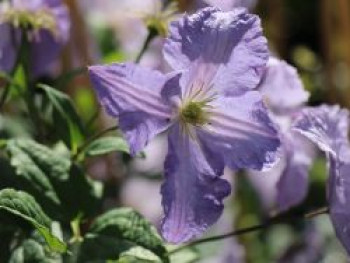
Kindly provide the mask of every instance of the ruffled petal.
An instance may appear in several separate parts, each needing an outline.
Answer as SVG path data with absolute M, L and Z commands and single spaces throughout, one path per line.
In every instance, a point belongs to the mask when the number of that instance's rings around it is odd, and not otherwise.
M 338 148 L 339 147 L 344 144 L 348 137 L 349 123 L 349 113 L 348 111 L 337 106 L 321 105 L 323 106 L 305 108 L 296 119 L 293 125 L 294 130 L 305 136 L 317 145 L 324 152 L 335 156 Z
M 267 68 L 262 81 L 258 88 L 263 95 L 270 109 L 277 113 L 286 112 L 284 111 L 293 110 L 301 106 L 306 103 L 309 97 L 309 93 L 305 90 L 301 81 L 295 68 L 287 64 L 286 62 L 272 57 L 268 60 Z
M 230 192 L 230 186 L 227 181 L 219 178 L 223 171 L 223 162 L 208 149 L 206 145 L 197 140 L 193 140 L 188 136 L 182 132 L 180 127 L 177 125 L 171 129 L 169 136 L 169 150 L 165 164 L 165 182 L 162 187 L 163 205 L 165 214 L 162 225 L 162 235 L 168 242 L 177 243 L 184 242 L 200 235 L 209 227 L 217 221 L 223 210 L 223 200 Z
M 236 170 L 242 168 L 246 168 L 260 170 L 264 170 L 272 167 L 279 158 L 278 149 L 280 145 L 279 133 L 269 117 L 268 112 L 262 101 L 261 95 L 258 92 L 250 91 L 240 96 L 230 97 L 218 97 L 212 104 L 213 108 L 210 113 L 210 119 L 209 124 L 203 127 L 199 132 L 199 137 L 203 140 L 210 142 L 210 146 L 217 154 L 222 155 L 227 165 L 232 169 Z
M 256 4 L 257 0 L 204 0 L 202 1 L 209 5 L 215 7 L 217 7 L 225 11 L 229 11 L 236 7 L 244 7 L 249 9 L 254 7 Z
M 129 143 L 132 155 L 138 153 L 148 142 L 153 137 L 168 128 L 172 114 L 171 109 L 163 100 L 160 95 L 162 87 L 167 82 L 167 77 L 159 72 L 137 66 L 133 64 L 113 64 L 104 66 L 93 66 L 89 67 L 89 72 L 91 80 L 99 98 L 100 103 L 111 116 L 119 118 L 119 126 Z
M 345 159 L 344 156 L 329 156 L 329 168 L 328 191 L 328 195 L 330 215 L 331 220 L 337 236 L 340 241 L 343 245 L 349 256 L 350 254 L 350 179 L 349 175 L 350 171 L 350 147 L 342 148 L 343 154 L 347 155 Z
M 330 216 L 337 236 L 350 256 L 350 179 L 349 175 L 350 169 L 350 148 L 347 134 L 349 126 L 349 112 L 337 106 L 323 106 L 315 108 L 309 108 L 304 111 L 297 121 L 294 129 L 318 145 L 321 150 L 325 152 L 328 160 L 329 174 L 327 188 Z
M 229 12 L 223 12 L 219 9 L 215 8 L 206 8 L 201 11 L 190 16 L 186 15 L 181 19 L 172 23 L 170 27 L 170 35 L 165 44 L 164 49 L 164 54 L 165 58 L 174 69 L 181 70 L 190 68 L 192 63 L 196 62 L 206 69 L 199 70 L 212 78 L 212 83 L 217 87 L 224 92 L 236 94 L 238 91 L 255 88 L 260 80 L 269 56 L 266 40 L 262 35 L 262 31 L 259 18 L 254 15 L 248 14 L 246 10 L 239 8 Z

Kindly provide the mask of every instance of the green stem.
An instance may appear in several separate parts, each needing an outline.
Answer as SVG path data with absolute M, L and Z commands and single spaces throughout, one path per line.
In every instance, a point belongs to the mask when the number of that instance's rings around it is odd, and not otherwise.
M 92 142 L 106 134 L 112 131 L 114 131 L 118 129 L 120 127 L 117 125 L 110 127 L 103 130 L 95 134 L 89 138 L 87 139 L 85 143 L 78 147 L 77 152 L 73 155 L 72 159 L 75 161 L 78 159 L 81 154 Z
M 82 215 L 79 214 L 75 219 L 70 222 L 71 229 L 73 234 L 73 236 L 70 241 L 70 243 L 79 243 L 83 241 L 83 238 L 81 234 L 80 226 Z
M 40 123 L 39 114 L 37 109 L 35 105 L 35 94 L 34 85 L 32 85 L 30 77 L 30 63 L 29 65 L 30 59 L 30 49 L 30 44 L 27 37 L 25 30 L 24 31 L 22 35 L 22 48 L 20 56 L 21 56 L 21 62 L 23 66 L 24 75 L 26 86 L 26 91 L 25 100 L 27 105 L 28 111 L 29 116 L 37 130 L 39 139 L 40 141 L 43 137 L 43 134 Z
M 323 207 L 318 209 L 311 211 L 302 215 L 296 215 L 287 217 L 282 215 L 278 215 L 269 219 L 265 222 L 260 224 L 244 228 L 231 232 L 224 234 L 206 238 L 200 239 L 179 247 L 169 252 L 169 254 L 173 254 L 190 247 L 205 243 L 218 241 L 224 239 L 253 232 L 278 224 L 285 223 L 296 220 L 301 219 L 310 219 L 319 215 L 325 214 L 329 213 L 329 207 Z
M 10 84 L 8 83 L 5 87 L 1 97 L 0 100 L 0 109 L 1 111 L 6 101 L 9 94 L 10 88 Z
M 151 42 L 158 34 L 157 30 L 155 28 L 151 27 L 149 27 L 148 30 L 148 35 L 145 41 L 141 50 L 135 60 L 135 63 L 139 63 L 144 54 L 148 48 L 148 47 Z

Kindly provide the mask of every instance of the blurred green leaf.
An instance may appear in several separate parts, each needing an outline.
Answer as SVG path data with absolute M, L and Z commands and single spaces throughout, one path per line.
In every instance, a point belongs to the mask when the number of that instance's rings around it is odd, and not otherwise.
M 198 262 L 200 258 L 199 251 L 198 251 L 193 247 L 189 247 L 184 249 L 183 249 L 175 253 L 171 254 L 170 258 L 170 262 L 173 263 L 193 263 Z
M 126 57 L 122 51 L 114 51 L 107 54 L 103 57 L 103 63 L 107 64 L 112 63 L 122 62 L 126 60 Z
M 12 77 L 11 75 L 6 73 L 7 72 L 0 71 L 0 79 L 4 79 L 10 86 L 10 91 L 12 95 L 16 95 L 16 97 L 20 93 L 24 91 L 26 85 L 25 80 L 24 71 L 22 66 L 19 66 L 14 73 L 14 74 Z
M 96 211 L 99 205 L 102 194 L 102 187 L 100 183 L 90 180 L 79 167 L 72 165 L 68 149 L 61 146 L 53 150 L 32 140 L 24 139 L 16 139 L 8 141 L 7 146 L 7 150 L 10 155 L 11 160 L 11 164 L 16 170 L 17 177 L 20 183 L 16 184 L 19 189 L 25 190 L 34 195 L 48 213 L 57 220 L 65 220 L 69 222 L 81 212 L 84 216 L 92 214 Z
M 68 214 L 68 217 L 70 221 L 77 217 L 80 213 L 84 218 L 86 217 L 96 215 L 101 205 L 102 198 L 103 192 L 103 184 L 97 181 L 95 181 L 89 178 L 80 167 L 76 165 L 72 165 L 69 174 L 69 179 L 63 182 L 56 188 L 59 193 L 60 199 L 64 205 L 65 210 Z
M 66 244 L 53 235 L 50 230 L 51 224 L 51 219 L 44 213 L 42 209 L 36 201 L 32 196 L 26 193 L 21 191 L 17 191 L 13 189 L 5 189 L 0 191 L 0 209 L 9 213 L 26 221 L 36 228 L 39 232 L 45 239 L 47 243 L 51 250 L 57 252 L 62 253 L 66 252 L 67 248 Z
M 96 101 L 96 97 L 93 89 L 85 87 L 76 87 L 73 99 L 77 109 L 80 115 L 84 121 L 89 121 L 96 113 L 97 108 Z
M 165 263 L 169 262 L 166 249 L 163 245 L 161 239 L 158 235 L 154 227 L 139 214 L 130 208 L 122 208 L 118 209 L 114 209 L 98 217 L 91 226 L 87 234 L 81 247 L 79 258 L 79 262 L 86 262 L 86 260 L 115 260 L 127 255 L 133 249 L 140 247 L 144 249 L 148 250 L 160 258 Z M 155 258 L 147 258 L 152 260 Z M 136 251 L 141 251 L 138 248 Z M 146 255 L 142 253 L 144 257 Z M 135 253 L 133 256 L 137 256 Z
M 62 139 L 72 150 L 75 153 L 79 145 L 83 142 L 84 136 L 84 131 L 82 123 L 80 118 L 76 111 L 70 98 L 65 94 L 53 88 L 46 85 L 39 85 L 40 88 L 44 90 L 46 95 L 51 102 L 53 107 L 53 120 L 55 128 L 62 137 Z
M 24 137 L 29 138 L 30 136 L 28 119 L 25 119 L 21 117 L 13 116 L 0 116 L 0 138 L 1 138 Z
M 145 249 L 141 247 L 133 247 L 128 250 L 122 253 L 121 254 L 119 259 L 116 263 L 160 263 L 162 262 L 158 256 L 148 250 Z
M 61 262 L 58 260 L 48 258 L 48 254 L 44 247 L 44 246 L 35 240 L 31 239 L 26 239 L 20 246 L 15 249 L 9 261 L 9 263 L 22 263 L 29 262 L 44 263 L 48 263 Z
M 121 137 L 103 137 L 94 141 L 85 149 L 87 157 L 88 156 L 94 156 L 103 155 L 111 152 L 116 151 L 127 153 L 129 153 L 129 147 L 126 141 Z

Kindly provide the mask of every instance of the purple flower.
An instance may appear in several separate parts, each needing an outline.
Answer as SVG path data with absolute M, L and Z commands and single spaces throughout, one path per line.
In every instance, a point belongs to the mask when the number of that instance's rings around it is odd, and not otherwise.
M 350 169 L 350 146 L 348 138 L 349 124 L 349 112 L 336 106 L 324 106 L 326 105 L 315 108 L 311 108 L 305 109 L 295 124 L 295 130 L 315 143 L 321 150 L 325 152 L 328 160 L 329 174 L 327 189 L 328 191 L 328 199 L 331 219 L 337 236 L 340 240 L 350 255 L 350 179 L 349 175 Z
M 301 80 L 295 68 L 289 65 L 285 61 L 272 57 L 271 57 L 268 62 L 266 71 L 264 75 L 263 79 L 258 88 L 262 93 L 270 109 L 276 114 L 282 115 L 286 115 L 291 112 L 295 111 L 299 109 L 307 102 L 309 97 L 309 93 L 304 88 Z
M 308 186 L 308 172 L 313 162 L 314 154 L 314 146 L 299 134 L 292 131 L 291 126 L 295 117 L 306 102 L 309 96 L 308 92 L 304 90 L 302 83 L 295 69 L 284 61 L 271 57 L 268 62 L 266 71 L 258 89 L 262 94 L 266 103 L 273 113 L 274 120 L 279 126 L 282 136 L 281 141 L 282 145 L 281 150 L 282 157 L 280 163 L 267 172 L 250 172 L 250 178 L 261 194 L 268 194 L 267 199 L 263 196 L 263 200 L 265 200 L 265 206 L 270 207 L 276 204 L 279 211 L 284 211 L 300 203 L 306 197 Z M 298 187 L 290 187 L 290 185 L 298 185 Z
M 67 7 L 63 4 L 61 0 L 13 0 L 0 4 L 0 31 L 1 35 L 0 44 L 0 70 L 7 72 L 11 71 L 15 65 L 23 37 L 23 32 L 26 31 L 26 36 L 30 43 L 29 52 L 29 57 L 31 76 L 36 77 L 47 72 L 50 65 L 58 56 L 62 46 L 68 41 L 70 24 L 69 16 Z
M 229 11 L 233 9 L 238 7 L 242 7 L 246 8 L 251 9 L 256 6 L 257 0 L 200 0 L 200 3 L 205 5 L 209 5 L 215 7 L 217 7 L 225 11 Z
M 165 215 L 162 224 L 162 234 L 167 241 L 177 243 L 186 241 L 201 234 L 211 225 L 217 221 L 223 210 L 223 200 L 230 192 L 230 185 L 221 178 L 225 164 L 233 169 L 248 168 L 261 170 L 272 166 L 277 158 L 277 149 L 280 144 L 279 137 L 258 92 L 252 90 L 259 81 L 268 57 L 266 41 L 263 36 L 258 17 L 240 9 L 229 12 L 223 12 L 215 8 L 208 8 L 190 16 L 186 16 L 170 25 L 170 35 L 165 44 L 164 53 L 168 62 L 176 71 L 165 75 L 161 73 L 132 64 L 115 64 L 104 66 L 93 66 L 89 68 L 91 79 L 101 102 L 109 114 L 119 119 L 119 126 L 130 145 L 131 153 L 134 154 L 144 148 L 148 141 L 161 132 L 168 131 L 168 152 L 165 162 L 165 181 L 161 190 Z

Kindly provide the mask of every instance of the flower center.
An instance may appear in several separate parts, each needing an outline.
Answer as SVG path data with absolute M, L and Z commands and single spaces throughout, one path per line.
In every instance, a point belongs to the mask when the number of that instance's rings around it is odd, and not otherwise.
M 201 102 L 189 102 L 181 109 L 180 113 L 180 117 L 183 122 L 188 124 L 197 125 L 203 125 L 207 123 L 208 119 L 207 115 L 204 109 L 205 105 L 205 103 Z
M 10 23 L 14 26 L 23 28 L 29 30 L 37 31 L 41 29 L 45 29 L 50 31 L 55 36 L 57 32 L 57 26 L 55 17 L 50 11 L 46 9 L 42 9 L 34 11 L 21 9 L 17 9 L 12 7 L 8 7 L 1 13 L 2 17 L 0 22 L 5 22 Z

